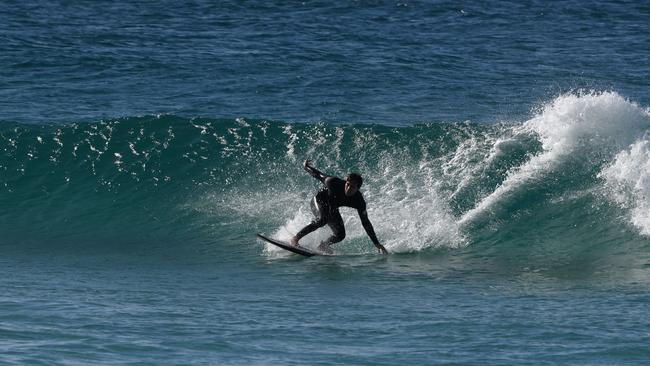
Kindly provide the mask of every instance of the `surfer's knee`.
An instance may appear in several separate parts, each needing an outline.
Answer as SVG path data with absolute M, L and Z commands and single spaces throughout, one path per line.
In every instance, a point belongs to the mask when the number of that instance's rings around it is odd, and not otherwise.
M 345 239 L 346 235 L 345 230 L 341 230 L 336 232 L 335 232 L 331 239 L 331 243 L 336 243 L 341 241 Z
M 325 226 L 327 224 L 327 220 L 324 218 L 316 218 L 318 219 L 314 219 L 311 224 L 312 225 L 318 228 Z

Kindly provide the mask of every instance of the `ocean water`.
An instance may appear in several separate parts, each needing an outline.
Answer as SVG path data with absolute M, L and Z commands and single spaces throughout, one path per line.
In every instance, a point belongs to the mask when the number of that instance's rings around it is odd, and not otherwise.
M 4 1 L 0 7 L 0 364 L 17 365 L 452 365 L 642 365 L 650 362 L 650 11 L 648 2 L 602 1 L 457 3 L 407 1 L 304 1 L 140 2 Z M 336 257 L 302 258 L 256 240 L 258 231 L 285 240 L 311 220 L 308 201 L 320 186 L 300 168 L 305 157 L 329 175 L 360 171 L 370 219 L 390 255 L 377 255 L 353 210 L 342 208 L 348 238 L 334 246 Z M 330 233 L 325 228 L 302 239 L 305 246 L 315 246 Z

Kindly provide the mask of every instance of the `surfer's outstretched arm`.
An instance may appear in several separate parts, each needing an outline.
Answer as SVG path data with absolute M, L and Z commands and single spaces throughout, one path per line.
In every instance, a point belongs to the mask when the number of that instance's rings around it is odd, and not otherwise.
M 323 173 L 312 166 L 312 161 L 308 159 L 304 161 L 303 166 L 303 167 L 310 175 L 324 183 L 325 179 L 329 177 L 329 176 Z
M 373 243 L 378 250 L 380 252 L 384 254 L 389 254 L 388 253 L 384 246 L 380 243 L 375 234 L 373 226 L 370 221 L 367 215 L 367 210 L 362 210 L 364 211 L 359 211 L 359 216 L 361 220 L 363 226 L 367 234 L 370 238 Z

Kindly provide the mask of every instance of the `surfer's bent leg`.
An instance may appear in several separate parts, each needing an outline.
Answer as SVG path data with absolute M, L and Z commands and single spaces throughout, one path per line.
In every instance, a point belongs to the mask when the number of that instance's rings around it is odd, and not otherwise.
M 325 241 L 324 240 L 323 244 L 330 245 L 337 243 L 343 240 L 346 236 L 344 224 L 341 216 L 339 211 L 335 210 L 330 216 L 327 223 L 332 231 L 333 235 Z
M 327 239 L 320 243 L 318 250 L 328 254 L 332 254 L 333 252 L 330 246 L 341 241 L 345 238 L 345 228 L 340 214 L 338 210 L 334 210 L 330 214 L 327 223 L 331 230 L 333 234 Z
M 295 237 L 297 239 L 296 242 L 305 236 L 319 228 L 325 226 L 328 222 L 328 214 L 329 208 L 323 202 L 318 200 L 315 196 L 310 203 L 312 212 L 315 217 L 313 221 L 298 232 Z

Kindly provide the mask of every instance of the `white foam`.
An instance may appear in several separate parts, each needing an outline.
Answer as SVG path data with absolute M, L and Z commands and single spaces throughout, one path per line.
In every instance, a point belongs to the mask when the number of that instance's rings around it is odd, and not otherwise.
M 536 179 L 542 177 L 570 155 L 575 154 L 587 155 L 594 150 L 601 156 L 613 155 L 629 144 L 642 133 L 648 125 L 648 114 L 636 104 L 627 100 L 615 92 L 602 92 L 604 93 L 569 94 L 558 97 L 551 103 L 545 106 L 539 114 L 523 124 L 522 128 L 538 136 L 542 144 L 543 151 L 518 168 L 511 171 L 501 185 L 477 204 L 475 208 L 466 212 L 460 220 L 461 225 L 470 222 L 480 215 L 493 209 L 497 203 L 505 201 L 509 195 Z
M 272 237 L 284 241 L 289 242 L 293 236 L 310 222 L 313 218 L 309 208 L 305 205 L 289 209 L 292 210 L 297 210 L 294 216 L 289 219 L 280 227 L 275 231 Z M 326 227 L 325 227 L 301 239 L 300 244 L 301 246 L 314 249 L 324 240 L 331 236 L 331 231 Z M 287 252 L 275 246 L 267 244 L 266 249 L 267 253 L 280 252 Z
M 600 173 L 599 177 L 605 179 L 607 191 L 611 199 L 623 207 L 630 210 L 630 219 L 632 224 L 638 228 L 643 235 L 650 235 L 650 142 L 646 137 L 632 144 L 629 148 L 617 154 L 613 162 Z
M 456 248 L 464 245 L 466 240 L 461 233 L 456 222 L 456 218 L 448 212 L 446 203 L 433 190 L 426 194 L 420 195 L 410 192 L 404 199 L 396 200 L 389 197 L 379 200 L 379 209 L 374 212 L 370 211 L 369 213 L 377 223 L 379 236 L 383 237 L 385 246 L 392 252 L 412 252 L 430 248 L 439 248 L 443 247 Z
M 569 94 L 556 98 L 553 103 L 545 107 L 540 114 L 526 123 L 527 127 L 539 134 L 545 151 L 551 151 L 558 155 L 570 153 L 579 144 L 609 148 L 618 149 L 631 143 L 648 124 L 647 113 L 636 104 L 624 98 L 615 92 L 584 94 Z

